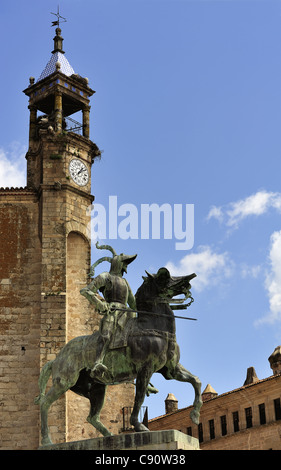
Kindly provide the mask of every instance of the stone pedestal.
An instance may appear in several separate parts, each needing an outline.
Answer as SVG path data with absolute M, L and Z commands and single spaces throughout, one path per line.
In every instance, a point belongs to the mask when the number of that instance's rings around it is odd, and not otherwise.
M 99 451 L 134 450 L 157 450 L 161 451 L 182 450 L 199 450 L 199 440 L 176 430 L 163 430 L 161 431 L 157 431 L 123 434 L 113 436 L 96 438 L 57 444 L 43 446 L 38 449 L 41 450 L 94 450 Z

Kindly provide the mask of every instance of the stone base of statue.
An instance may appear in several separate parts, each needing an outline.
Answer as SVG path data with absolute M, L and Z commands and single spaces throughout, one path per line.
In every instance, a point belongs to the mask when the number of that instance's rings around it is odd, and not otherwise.
M 148 450 L 168 451 L 173 450 L 199 450 L 199 440 L 176 430 L 163 430 L 161 431 L 157 431 L 123 434 L 106 437 L 102 437 L 64 443 L 41 446 L 38 450 L 91 450 L 100 451 L 135 450 L 139 450 L 143 451 Z

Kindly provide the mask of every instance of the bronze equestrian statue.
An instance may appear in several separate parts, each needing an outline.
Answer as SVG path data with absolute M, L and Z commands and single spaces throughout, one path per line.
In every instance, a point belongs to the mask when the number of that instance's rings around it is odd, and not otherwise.
M 195 392 L 194 406 L 190 414 L 194 423 L 199 424 L 200 409 L 202 405 L 200 380 L 185 369 L 179 362 L 180 352 L 175 333 L 175 317 L 172 309 L 186 308 L 193 300 L 190 294 L 190 281 L 196 274 L 178 277 L 172 277 L 166 268 L 160 268 L 156 274 L 147 274 L 134 299 L 128 284 L 122 277 L 127 265 L 136 258 L 116 254 L 110 246 L 113 257 L 100 259 L 98 263 L 105 260 L 110 262 L 111 268 L 108 276 L 104 274 L 98 281 L 94 280 L 80 292 L 92 302 L 104 318 L 105 325 L 91 335 L 74 338 L 65 345 L 54 360 L 44 365 L 39 378 L 40 395 L 35 399 L 35 403 L 40 404 L 42 445 L 51 444 L 48 427 L 48 411 L 52 403 L 69 389 L 89 399 L 90 403 L 90 412 L 87 420 L 105 437 L 113 434 L 100 422 L 100 415 L 104 401 L 107 386 L 135 381 L 136 389 L 135 400 L 130 422 L 136 432 L 150 431 L 137 419 L 150 383 L 151 376 L 156 372 L 161 373 L 167 380 L 172 379 L 191 383 Z M 45 395 L 47 382 L 52 374 L 52 386 Z M 178 305 L 190 297 L 192 300 L 188 304 Z M 97 296 L 97 290 L 104 294 L 104 299 Z M 173 299 L 180 294 L 184 294 L 184 299 Z M 100 248 L 110 248 L 106 245 Z M 99 309 L 98 301 L 102 304 Z

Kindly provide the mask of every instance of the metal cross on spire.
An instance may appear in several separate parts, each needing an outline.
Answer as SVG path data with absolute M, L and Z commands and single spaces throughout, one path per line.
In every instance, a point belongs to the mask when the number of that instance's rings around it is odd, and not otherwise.
M 55 15 L 57 17 L 57 21 L 52 21 L 52 25 L 50 26 L 58 26 L 59 28 L 60 20 L 63 20 L 60 22 L 65 22 L 67 21 L 66 18 L 62 17 L 59 12 L 59 5 L 58 8 L 57 13 L 52 13 L 51 11 L 51 14 Z

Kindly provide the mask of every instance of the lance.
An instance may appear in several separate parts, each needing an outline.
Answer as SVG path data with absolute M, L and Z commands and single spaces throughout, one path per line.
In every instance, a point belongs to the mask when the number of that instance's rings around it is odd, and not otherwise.
M 145 311 L 130 309 L 125 308 L 121 308 L 115 307 L 114 310 L 123 311 L 134 313 L 138 313 L 145 314 L 161 316 L 170 318 L 176 318 L 188 320 L 192 320 L 197 321 L 197 319 L 195 318 L 180 316 L 163 314 L 154 312 Z

